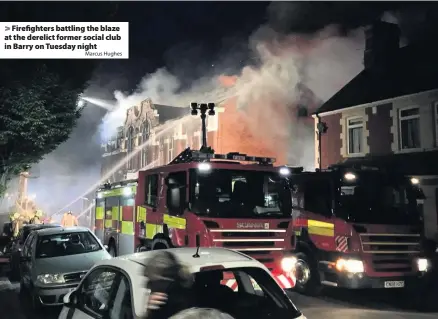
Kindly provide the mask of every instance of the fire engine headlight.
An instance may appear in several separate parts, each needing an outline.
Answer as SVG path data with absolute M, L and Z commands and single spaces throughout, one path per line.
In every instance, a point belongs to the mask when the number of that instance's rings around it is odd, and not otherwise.
M 208 163 L 199 163 L 198 166 L 198 170 L 202 172 L 207 172 L 211 170 L 211 165 Z
M 295 257 L 286 257 L 281 260 L 281 267 L 284 272 L 291 272 L 295 267 L 297 260 Z
M 429 260 L 425 258 L 420 258 L 418 259 L 417 260 L 417 265 L 418 271 L 422 272 L 426 272 L 429 268 Z
M 65 283 L 64 276 L 61 274 L 42 274 L 37 276 L 37 281 L 42 284 L 44 285 L 51 284 L 58 284 Z
M 364 265 L 362 261 L 361 260 L 347 259 L 342 259 L 342 258 L 337 260 L 336 265 L 336 270 L 351 273 L 363 273 L 364 271 Z

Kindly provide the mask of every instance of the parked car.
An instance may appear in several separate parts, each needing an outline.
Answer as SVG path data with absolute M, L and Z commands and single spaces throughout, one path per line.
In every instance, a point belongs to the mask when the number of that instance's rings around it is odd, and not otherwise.
M 82 278 L 93 265 L 98 261 L 111 258 L 106 249 L 88 228 L 80 227 L 65 228 L 60 227 L 32 231 L 24 244 L 20 261 L 20 271 L 21 275 L 20 286 L 20 292 L 26 296 L 30 297 L 32 307 L 37 310 L 44 306 L 53 306 L 62 304 L 64 295 L 77 287 Z
M 11 279 L 19 279 L 20 275 L 20 259 L 22 248 L 27 238 L 32 231 L 42 229 L 57 227 L 61 227 L 60 225 L 52 224 L 27 224 L 22 227 L 19 232 L 16 239 L 12 242 L 11 251 L 9 257 L 9 262 L 11 275 Z
M 201 248 L 199 254 L 194 255 L 196 249 L 190 248 L 168 249 L 182 261 L 194 276 L 194 283 L 191 289 L 196 297 L 197 306 L 204 308 L 214 308 L 230 314 L 236 319 L 251 318 L 265 319 L 269 318 L 288 319 L 305 319 L 284 291 L 278 284 L 264 265 L 252 258 L 239 252 L 221 248 Z M 78 287 L 65 295 L 64 300 L 64 306 L 60 314 L 59 319 L 73 318 L 78 319 L 103 318 L 114 319 L 138 319 L 143 318 L 150 293 L 146 288 L 147 279 L 143 276 L 145 263 L 156 255 L 157 251 L 148 251 L 119 257 L 98 262 L 85 276 Z M 229 298 L 213 297 L 209 294 L 225 290 Z M 214 278 L 220 287 L 218 291 L 205 284 Z

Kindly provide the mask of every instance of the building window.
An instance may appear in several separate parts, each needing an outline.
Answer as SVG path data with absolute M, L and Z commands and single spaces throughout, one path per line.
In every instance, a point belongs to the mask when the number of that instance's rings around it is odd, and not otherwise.
M 168 149 L 168 162 L 172 161 L 173 159 L 174 142 L 174 138 L 172 136 L 169 140 Z
M 363 118 L 359 117 L 354 117 L 356 118 L 351 118 L 347 119 L 347 132 L 348 154 L 359 154 L 363 152 L 363 128 L 364 130 L 363 122 Z
M 420 140 L 420 129 L 419 127 L 420 123 L 420 119 L 419 108 L 417 107 L 415 108 L 403 109 L 399 110 L 399 125 L 400 147 L 402 150 L 411 149 L 416 149 L 421 147 Z
M 142 168 L 146 166 L 147 164 L 147 158 L 148 154 L 147 153 L 148 149 L 148 145 L 143 145 L 143 144 L 147 142 L 150 136 L 150 128 L 149 121 L 145 121 L 142 126 L 142 145 L 141 157 L 142 161 L 141 166 Z

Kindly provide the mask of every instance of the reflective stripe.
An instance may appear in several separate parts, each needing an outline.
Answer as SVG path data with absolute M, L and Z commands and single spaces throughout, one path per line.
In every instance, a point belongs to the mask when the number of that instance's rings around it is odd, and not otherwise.
M 105 220 L 105 228 L 112 228 L 112 220 Z
M 103 220 L 104 218 L 104 208 L 102 207 L 96 207 L 96 220 Z
M 121 233 L 129 235 L 133 235 L 134 233 L 134 223 L 132 222 L 126 221 L 122 221 L 121 224 Z
M 308 226 L 310 227 L 314 227 L 327 228 L 334 229 L 334 224 L 332 223 L 323 222 L 315 220 L 308 219 Z
M 111 212 L 111 219 L 117 221 L 118 219 L 120 207 L 118 206 L 114 206 L 116 207 L 112 207 Z
M 101 198 L 123 196 L 125 187 L 118 187 L 120 188 L 116 188 L 109 190 L 107 190 L 100 192 L 101 196 Z M 137 189 L 137 187 L 135 186 L 130 186 L 132 194 L 135 194 Z
M 137 222 L 142 222 L 140 221 L 146 222 L 146 208 L 140 206 L 138 207 L 137 208 Z
M 119 206 L 119 213 L 118 220 L 121 221 L 123 220 L 123 206 Z
M 186 222 L 185 218 L 183 218 L 167 215 L 169 214 L 164 214 L 163 218 L 163 222 L 169 226 L 167 227 L 181 229 L 185 229 L 186 227 Z
M 316 235 L 334 237 L 334 224 L 332 223 L 323 222 L 315 220 L 308 220 L 308 233 L 312 235 Z

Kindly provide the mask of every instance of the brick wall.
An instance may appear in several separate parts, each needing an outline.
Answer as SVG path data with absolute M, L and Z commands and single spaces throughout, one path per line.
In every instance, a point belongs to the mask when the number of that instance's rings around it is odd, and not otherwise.
M 321 142 L 321 164 L 322 168 L 327 168 L 328 166 L 342 161 L 341 150 L 342 144 L 341 135 L 342 131 L 341 120 L 341 114 L 335 114 L 322 117 L 322 121 L 326 123 L 328 128 L 326 133 L 322 135 Z

